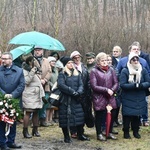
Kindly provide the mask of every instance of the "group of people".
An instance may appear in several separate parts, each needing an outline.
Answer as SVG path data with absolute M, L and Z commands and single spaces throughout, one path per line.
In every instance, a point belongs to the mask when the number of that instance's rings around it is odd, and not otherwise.
M 22 56 L 21 67 L 16 66 L 11 53 L 9 52 L 5 52 L 1 55 L 0 78 L 0 92 L 4 94 L 6 98 L 17 98 L 21 100 L 21 107 L 23 110 L 23 136 L 26 138 L 31 138 L 34 136 L 40 137 L 40 134 L 38 130 L 39 125 L 46 127 L 52 122 L 54 115 L 58 116 L 59 125 L 62 129 L 65 143 L 72 143 L 71 137 L 83 141 L 91 139 L 84 134 L 84 124 L 91 127 L 91 122 L 93 121 L 95 125 L 97 140 L 105 141 L 106 137 L 103 131 L 106 127 L 106 120 L 107 106 L 111 106 L 111 120 L 108 137 L 106 138 L 116 140 L 117 138 L 114 134 L 113 128 L 114 124 L 119 125 L 121 124 L 118 118 L 121 106 L 122 108 L 123 137 L 126 139 L 130 139 L 131 137 L 129 133 L 131 127 L 135 138 L 141 138 L 139 131 L 139 127 L 142 121 L 144 126 L 148 126 L 148 117 L 147 96 L 149 95 L 150 79 L 150 62 L 148 54 L 141 51 L 140 42 L 134 42 L 129 48 L 129 55 L 125 57 L 121 58 L 122 49 L 118 46 L 115 46 L 112 51 L 112 55 L 109 55 L 103 52 L 96 54 L 92 52 L 86 53 L 86 59 L 87 63 L 85 66 L 82 60 L 82 56 L 79 51 L 74 51 L 68 56 L 59 57 L 58 52 L 52 52 L 48 58 L 44 58 L 44 50 L 40 47 L 35 47 L 33 53 L 28 55 Z M 21 146 L 15 143 L 16 129 L 16 121 L 11 128 L 9 135 L 5 138 L 5 133 L 6 123 L 1 121 L 0 122 L 0 144 L 1 150 L 9 150 L 9 148 L 21 148 Z M 62 94 L 58 110 L 48 102 L 50 91 L 56 83 Z M 32 128 L 32 135 L 28 131 L 29 121 L 32 117 L 33 130 Z M 89 125 L 89 116 L 94 115 L 93 120 L 91 120 Z

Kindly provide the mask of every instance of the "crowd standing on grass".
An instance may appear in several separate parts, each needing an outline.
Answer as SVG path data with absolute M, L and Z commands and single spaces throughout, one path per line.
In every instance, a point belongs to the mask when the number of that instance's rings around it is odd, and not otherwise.
M 96 54 L 93 52 L 87 52 L 84 56 L 78 51 L 72 51 L 69 56 L 59 56 L 58 52 L 52 52 L 48 58 L 44 58 L 44 50 L 39 46 L 35 47 L 32 54 L 22 56 L 13 61 L 13 56 L 8 52 L 1 54 L 0 65 L 0 91 L 8 98 L 19 98 L 22 105 L 23 117 L 23 129 L 22 133 L 24 138 L 32 138 L 32 136 L 41 137 L 37 127 L 47 127 L 53 125 L 58 119 L 59 126 L 62 130 L 65 143 L 71 143 L 73 138 L 83 141 L 90 141 L 90 138 L 86 135 L 84 128 L 85 124 L 89 128 L 95 127 L 96 138 L 100 141 L 105 141 L 108 139 L 117 140 L 117 138 L 114 134 L 119 134 L 113 128 L 117 126 L 122 126 L 123 134 L 123 138 L 127 139 L 131 138 L 130 131 L 130 127 L 133 132 L 133 136 L 138 139 L 142 137 L 139 132 L 140 125 L 149 126 L 148 117 L 148 99 L 150 83 L 150 62 L 149 55 L 142 50 L 139 42 L 135 41 L 129 47 L 129 55 L 122 57 L 122 51 L 121 47 L 117 45 L 112 48 L 112 54 L 107 54 L 103 52 Z M 16 121 L 11 128 L 9 135 L 5 138 L 5 131 L 6 123 L 0 121 L 0 146 L 1 150 L 9 150 L 9 148 L 21 148 L 21 145 L 15 144 L 16 128 Z M 49 98 L 51 91 L 56 83 L 63 96 L 61 96 L 61 102 L 58 108 L 49 103 Z M 107 129 L 106 116 L 107 115 L 106 106 L 112 106 L 110 127 L 108 136 L 106 138 L 106 127 Z M 28 133 L 29 120 L 32 120 L 32 134 Z M 86 59 L 86 63 L 82 63 L 83 57 Z M 119 118 L 119 112 L 123 116 Z

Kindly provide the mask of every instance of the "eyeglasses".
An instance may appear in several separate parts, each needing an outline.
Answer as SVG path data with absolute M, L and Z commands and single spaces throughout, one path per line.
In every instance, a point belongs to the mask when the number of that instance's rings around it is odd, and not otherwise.
M 139 48 L 133 48 L 135 49 L 131 49 L 134 50 L 139 50 Z
M 81 57 L 79 56 L 75 57 L 72 58 L 74 59 L 79 59 Z
M 136 57 L 135 57 L 131 59 L 133 62 L 139 61 L 140 60 Z

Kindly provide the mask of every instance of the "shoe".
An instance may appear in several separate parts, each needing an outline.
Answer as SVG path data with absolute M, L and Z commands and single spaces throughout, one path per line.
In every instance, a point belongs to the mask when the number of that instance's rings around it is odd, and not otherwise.
M 18 145 L 14 143 L 10 144 L 7 146 L 10 148 L 18 149 L 21 149 L 23 147 L 20 145 Z
M 117 121 L 116 123 L 118 126 L 122 125 L 122 122 Z
M 100 134 L 97 136 L 97 140 L 104 141 L 106 141 L 106 138 L 101 134 Z
M 42 127 L 49 127 L 49 125 L 45 122 L 41 122 L 40 125 Z
M 116 137 L 111 133 L 110 132 L 107 138 L 108 139 L 117 140 L 117 137 Z
M 2 149 L 0 150 L 10 150 L 9 147 L 5 146 L 0 148 Z
M 137 132 L 132 134 L 134 135 L 133 136 L 138 139 L 142 138 L 141 137 L 141 135 Z
M 131 137 L 129 133 L 124 133 L 124 139 L 131 139 Z
M 106 131 L 104 129 L 102 132 L 102 135 L 106 136 Z
M 86 135 L 82 135 L 78 137 L 78 140 L 85 141 L 90 141 L 90 138 L 85 136 Z
M 149 126 L 149 123 L 147 122 L 143 122 L 143 126 Z
M 72 138 L 77 138 L 77 133 L 74 133 L 72 134 L 71 135 Z
M 72 140 L 69 138 L 65 138 L 64 141 L 66 143 L 72 143 Z
M 114 130 L 113 129 L 112 134 L 118 134 L 118 132 Z
M 115 121 L 113 124 L 113 127 L 118 127 L 118 125 Z

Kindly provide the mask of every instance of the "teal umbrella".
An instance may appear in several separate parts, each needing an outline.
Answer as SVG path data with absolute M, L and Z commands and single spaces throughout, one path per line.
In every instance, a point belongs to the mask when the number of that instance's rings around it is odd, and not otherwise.
M 25 45 L 36 46 L 38 46 L 44 49 L 51 50 L 65 51 L 65 49 L 63 45 L 56 39 L 46 34 L 40 32 L 34 31 L 30 31 L 32 32 L 27 32 L 21 33 L 17 35 L 9 41 L 9 44 Z
M 20 56 L 24 54 L 27 54 L 31 52 L 34 48 L 33 46 L 20 46 L 16 48 L 10 51 L 10 52 L 13 56 L 13 60 L 14 60 Z

